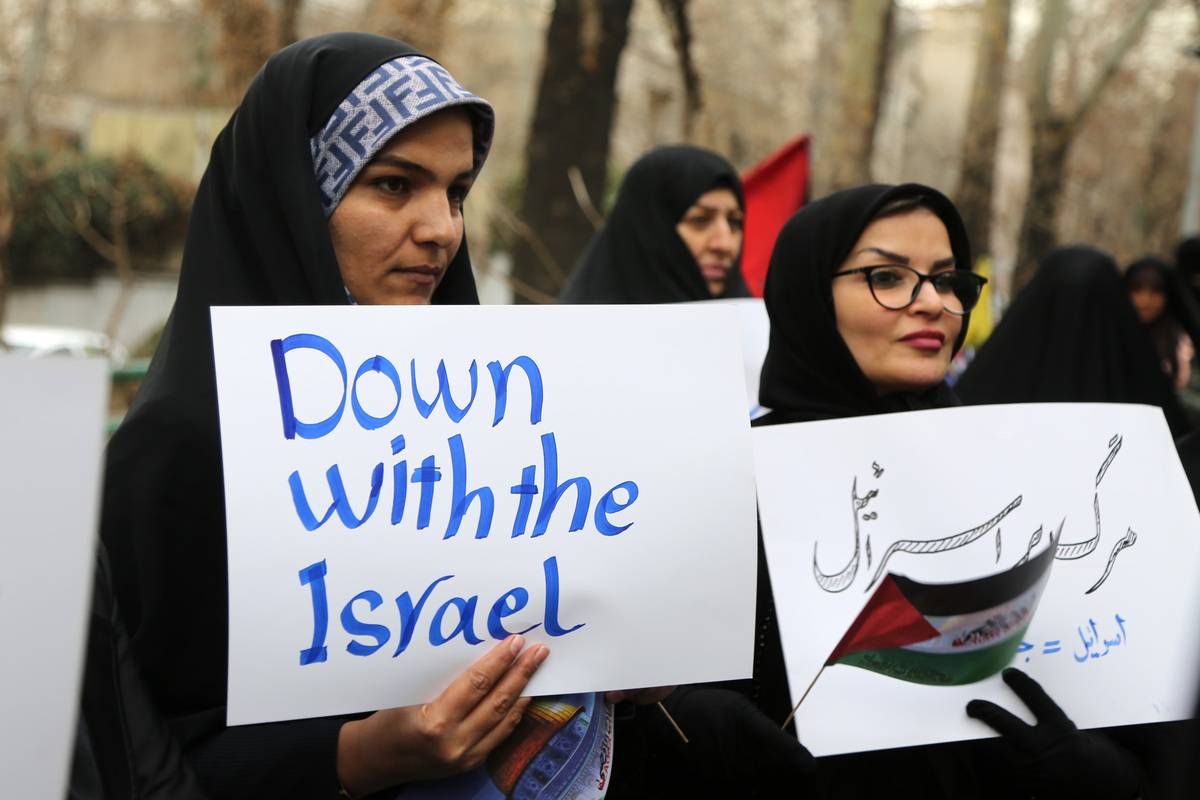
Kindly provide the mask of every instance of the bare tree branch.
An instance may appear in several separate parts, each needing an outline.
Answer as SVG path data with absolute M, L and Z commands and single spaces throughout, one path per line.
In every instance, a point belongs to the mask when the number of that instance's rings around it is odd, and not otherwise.
M 1160 4 L 1162 0 L 1146 0 L 1135 17 L 1124 30 L 1109 52 L 1108 57 L 1074 110 L 1068 118 L 1068 124 L 1072 127 L 1077 126 L 1093 108 L 1104 89 L 1118 71 L 1122 62 L 1126 56 L 1141 39 L 1145 31 L 1150 17 Z
M 577 166 L 572 165 L 568 170 L 568 178 L 576 201 L 585 216 L 593 226 L 598 231 L 604 222 L 604 217 L 597 209 L 591 199 L 581 172 Z
M 1050 90 L 1052 83 L 1052 73 L 1056 46 L 1065 29 L 1068 16 L 1067 0 L 1044 0 L 1042 7 L 1042 16 L 1036 36 L 1032 44 L 1031 69 L 1031 108 L 1034 119 L 1047 119 L 1053 115 L 1053 108 L 1050 99 Z
M 521 238 L 534 254 L 542 268 L 560 284 L 565 281 L 566 275 L 564 271 L 554 258 L 546 244 L 536 232 L 515 213 L 506 208 L 502 202 L 492 205 L 492 216 L 512 233 Z M 549 293 L 539 293 L 547 297 L 553 297 Z

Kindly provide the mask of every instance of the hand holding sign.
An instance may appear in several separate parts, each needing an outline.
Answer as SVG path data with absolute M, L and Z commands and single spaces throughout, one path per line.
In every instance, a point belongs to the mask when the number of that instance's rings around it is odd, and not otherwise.
M 487 756 L 519 723 L 530 698 L 520 696 L 526 685 L 549 654 L 549 648 L 539 644 L 522 651 L 526 640 L 518 634 L 495 646 L 450 685 L 437 699 L 427 704 L 379 711 L 364 719 L 345 723 L 338 739 L 337 770 L 343 787 L 356 797 L 391 786 L 463 772 L 479 766 Z
M 996 731 L 1017 751 L 1023 777 L 1038 796 L 1078 796 L 1131 798 L 1137 795 L 1139 786 L 1138 769 L 1132 757 L 1102 733 L 1080 731 L 1037 682 L 1018 669 L 1010 668 L 1003 671 L 1003 680 L 1036 716 L 1037 725 L 1031 726 L 997 704 L 982 700 L 971 700 L 966 707 L 968 716 L 978 719 Z

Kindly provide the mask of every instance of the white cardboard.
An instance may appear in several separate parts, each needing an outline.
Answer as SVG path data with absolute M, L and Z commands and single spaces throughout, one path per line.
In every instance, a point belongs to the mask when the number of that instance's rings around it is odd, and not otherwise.
M 81 670 L 91 592 L 107 387 L 107 365 L 103 360 L 54 358 L 34 360 L 0 357 L 0 507 L 3 511 L 0 538 L 0 626 L 8 643 L 0 665 L 0 783 L 8 797 L 64 797 L 75 734 Z
M 958 408 L 759 428 L 753 432 L 761 521 L 793 699 L 798 701 L 870 594 L 866 589 L 890 543 L 900 539 L 930 540 L 956 534 L 987 521 L 1019 495 L 1022 503 L 995 530 L 957 550 L 933 554 L 896 553 L 885 569 L 924 582 L 950 582 L 985 576 L 1010 567 L 1025 553 L 1034 530 L 1056 531 L 1062 521 L 1061 545 L 1085 541 L 1096 535 L 1095 504 L 1098 499 L 1101 535 L 1095 550 L 1081 559 L 1055 561 L 1047 587 L 1014 664 L 1035 677 L 1081 728 L 1184 719 L 1191 714 L 1197 677 L 1193 631 L 1200 606 L 1200 516 L 1159 408 L 1109 404 L 1031 404 Z M 816 756 L 991 736 L 992 730 L 965 715 L 964 707 L 971 698 L 991 699 L 1031 722 L 1033 718 L 998 675 L 976 684 L 949 688 L 909 683 L 837 663 L 823 671 L 795 718 L 800 738 Z M 850 496 L 855 477 L 860 498 L 873 488 L 880 492 L 860 513 L 860 565 L 854 581 L 841 593 L 824 592 L 814 581 L 814 555 L 823 573 L 834 573 L 850 564 L 854 538 Z M 1107 580 L 1091 593 L 1117 544 L 1132 528 L 1137 541 L 1119 552 Z M 1120 448 L 1096 486 L 1113 435 L 1120 435 Z M 1035 552 L 1048 545 L 1044 534 Z M 867 568 L 867 540 L 873 559 Z
M 741 326 L 741 339 L 747 395 L 751 419 L 764 415 L 768 410 L 759 404 L 759 389 L 761 370 L 769 344 L 770 323 L 763 299 L 754 297 L 703 301 L 699 302 L 726 305 L 736 310 Z
M 550 644 L 551 654 L 527 690 L 536 695 L 740 678 L 750 675 L 755 583 L 754 486 L 744 387 L 728 377 L 742 372 L 737 317 L 727 307 L 474 307 L 216 308 L 213 315 L 228 526 L 230 605 L 229 724 L 238 724 L 362 711 L 429 701 L 493 643 L 485 621 L 495 600 L 517 585 L 529 590 L 528 607 L 503 621 L 510 632 L 537 624 L 526 638 Z M 352 385 L 360 364 L 380 354 L 396 367 L 403 393 L 395 419 L 373 431 L 359 427 L 349 400 L 337 429 L 319 439 L 285 438 L 270 341 L 303 332 L 320 335 L 338 346 Z M 530 535 L 542 494 L 536 495 L 526 534 L 512 536 L 523 466 L 536 465 L 536 482 L 544 491 L 542 434 L 555 434 L 560 480 L 584 474 L 593 486 L 583 530 L 568 532 L 577 492 L 568 488 L 543 537 Z M 341 378 L 329 358 L 313 350 L 293 350 L 285 355 L 297 419 L 312 423 L 330 415 L 341 397 Z M 350 530 L 335 516 L 311 533 L 299 521 L 287 479 L 296 470 L 318 518 L 331 502 L 325 471 L 337 464 L 355 514 L 364 512 L 373 468 L 382 463 L 384 478 L 377 508 L 362 527 Z M 472 504 L 457 535 L 444 539 L 452 500 L 448 437 L 459 433 L 468 459 L 466 488 L 492 487 L 496 509 L 489 535 L 476 539 L 479 502 Z M 431 453 L 441 469 L 428 529 L 416 530 L 421 485 L 409 483 L 402 523 L 391 524 L 393 463 L 405 458 L 408 476 Z M 530 385 L 519 366 L 510 373 L 506 417 L 493 427 L 495 395 L 488 362 L 507 364 L 521 354 L 535 360 L 544 383 L 543 417 L 532 425 Z M 462 405 L 470 395 L 469 364 L 477 361 L 478 387 L 475 403 L 459 423 L 451 422 L 441 402 L 426 420 L 415 409 L 410 371 L 413 360 L 423 398 L 436 394 L 436 369 L 444 359 L 453 398 Z M 484 643 L 469 645 L 461 634 L 438 647 L 428 641 L 430 618 L 450 597 L 478 597 L 474 632 Z M 300 569 L 325 560 L 328 624 L 326 661 L 301 665 L 300 654 L 314 639 L 312 583 L 301 585 Z M 348 653 L 351 640 L 371 645 L 376 639 L 346 634 L 340 618 L 347 601 L 364 590 L 378 591 L 381 603 L 372 611 L 366 598 L 354 604 L 358 619 L 389 628 L 388 643 L 368 656 Z M 601 494 L 623 481 L 636 481 L 639 497 L 611 520 L 633 526 L 611 537 L 598 533 L 593 512 Z M 393 657 L 399 638 L 398 595 L 407 591 L 414 603 L 435 578 L 455 576 L 434 587 L 407 650 Z M 561 582 L 559 622 L 584 627 L 559 637 L 546 634 L 544 563 L 554 556 Z M 395 392 L 383 374 L 369 371 L 358 383 L 362 407 L 381 418 L 395 405 Z M 460 615 L 450 606 L 441 626 L 449 634 Z M 393 456 L 389 442 L 403 434 L 405 449 Z

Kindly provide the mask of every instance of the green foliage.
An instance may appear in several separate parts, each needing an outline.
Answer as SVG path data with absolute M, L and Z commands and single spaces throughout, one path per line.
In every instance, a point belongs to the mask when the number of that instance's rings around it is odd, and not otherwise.
M 122 226 L 127 237 L 131 265 L 137 269 L 155 269 L 184 235 L 192 189 L 162 175 L 146 163 L 135 158 L 98 158 L 73 150 L 40 150 L 8 154 L 0 165 L 8 182 L 16 216 L 6 258 L 14 285 L 66 280 L 90 280 L 99 272 L 113 269 L 110 245 L 116 244 Z

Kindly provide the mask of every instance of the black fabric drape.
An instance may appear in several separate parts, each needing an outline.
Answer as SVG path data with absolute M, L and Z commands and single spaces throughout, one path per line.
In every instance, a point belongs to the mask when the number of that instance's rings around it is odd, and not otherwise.
M 1141 403 L 1161 406 L 1176 437 L 1187 429 L 1183 412 L 1163 372 L 1150 338 L 1136 316 L 1111 256 L 1087 245 L 1056 248 L 1044 258 L 1030 283 L 1021 291 L 954 388 L 966 403 L 1065 402 L 1098 402 Z
M 339 720 L 311 720 L 224 730 L 227 658 L 227 591 L 225 514 L 209 309 L 215 305 L 269 305 L 346 304 L 347 298 L 320 203 L 309 140 L 362 79 L 384 62 L 416 52 L 404 43 L 372 35 L 341 33 L 301 41 L 275 54 L 255 77 L 243 101 L 216 140 L 191 213 L 175 304 L 142 388 L 107 450 L 101 536 L 111 555 L 114 590 L 154 703 L 171 724 L 214 797 L 336 796 L 335 751 Z M 434 295 L 434 303 L 478 302 L 465 239 Z
M 745 204 L 740 180 L 734 167 L 718 154 L 696 147 L 681 145 L 658 147 L 635 162 L 625 176 L 614 205 L 602 228 L 594 235 L 574 269 L 559 299 L 560 303 L 664 303 L 712 299 L 695 258 L 676 231 L 677 224 L 699 196 L 712 189 L 723 187 L 733 191 L 743 209 Z M 721 298 L 750 296 L 740 269 L 740 253 L 727 277 Z

